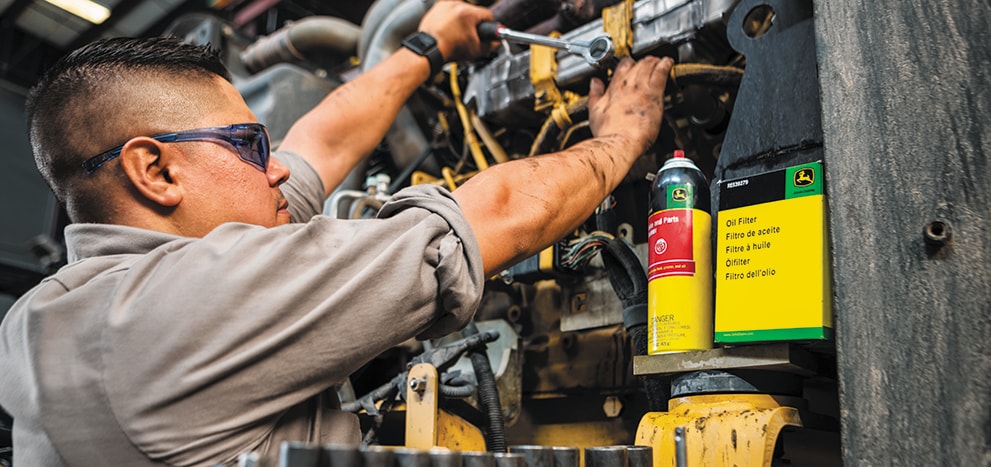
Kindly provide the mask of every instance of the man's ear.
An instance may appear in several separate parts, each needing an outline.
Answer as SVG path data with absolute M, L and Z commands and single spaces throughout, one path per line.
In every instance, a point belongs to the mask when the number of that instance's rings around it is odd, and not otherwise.
M 121 166 L 126 176 L 131 182 L 135 189 L 150 201 L 165 207 L 176 207 L 183 198 L 182 187 L 176 180 L 175 176 L 178 171 L 177 161 L 174 153 L 165 145 L 156 140 L 146 137 L 137 137 L 131 139 L 123 146 L 119 157 Z

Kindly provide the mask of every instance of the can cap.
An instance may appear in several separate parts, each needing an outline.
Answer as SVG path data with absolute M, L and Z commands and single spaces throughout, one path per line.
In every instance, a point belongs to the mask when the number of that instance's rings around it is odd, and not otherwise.
M 665 161 L 661 168 L 661 171 L 671 168 L 687 168 L 697 170 L 699 170 L 693 161 L 685 156 L 684 150 L 678 149 L 673 151 L 673 157 Z

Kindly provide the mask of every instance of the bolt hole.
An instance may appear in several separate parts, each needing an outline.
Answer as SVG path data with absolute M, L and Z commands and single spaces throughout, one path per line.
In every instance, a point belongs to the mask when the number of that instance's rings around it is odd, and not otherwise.
M 570 334 L 564 334 L 561 338 L 561 345 L 564 350 L 569 350 L 574 348 L 576 343 L 576 339 L 574 335 Z
M 932 221 L 925 226 L 924 234 L 925 240 L 928 244 L 940 246 L 945 244 L 949 241 L 950 235 L 950 229 L 949 225 L 941 221 Z
M 515 323 L 519 321 L 522 316 L 522 311 L 520 307 L 515 305 L 508 308 L 507 313 L 507 319 L 511 322 Z
M 768 5 L 759 5 L 748 12 L 744 19 L 743 30 L 746 35 L 751 38 L 756 39 L 762 36 L 768 32 L 773 24 L 773 20 L 775 15 L 773 8 Z

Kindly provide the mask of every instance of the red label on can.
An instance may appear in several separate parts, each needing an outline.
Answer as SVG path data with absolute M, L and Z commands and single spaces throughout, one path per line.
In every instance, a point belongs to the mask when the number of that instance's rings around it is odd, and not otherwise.
M 688 276 L 695 276 L 695 263 L 693 255 L 693 209 L 671 209 L 656 212 L 649 217 L 648 226 L 648 281 L 662 277 L 675 275 Z

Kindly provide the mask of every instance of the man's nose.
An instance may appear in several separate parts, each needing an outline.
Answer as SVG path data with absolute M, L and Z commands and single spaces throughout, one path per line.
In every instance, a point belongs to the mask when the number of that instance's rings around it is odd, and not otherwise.
M 287 181 L 290 175 L 290 170 L 275 158 L 271 157 L 266 171 L 266 175 L 271 186 L 275 187 L 280 185 Z

